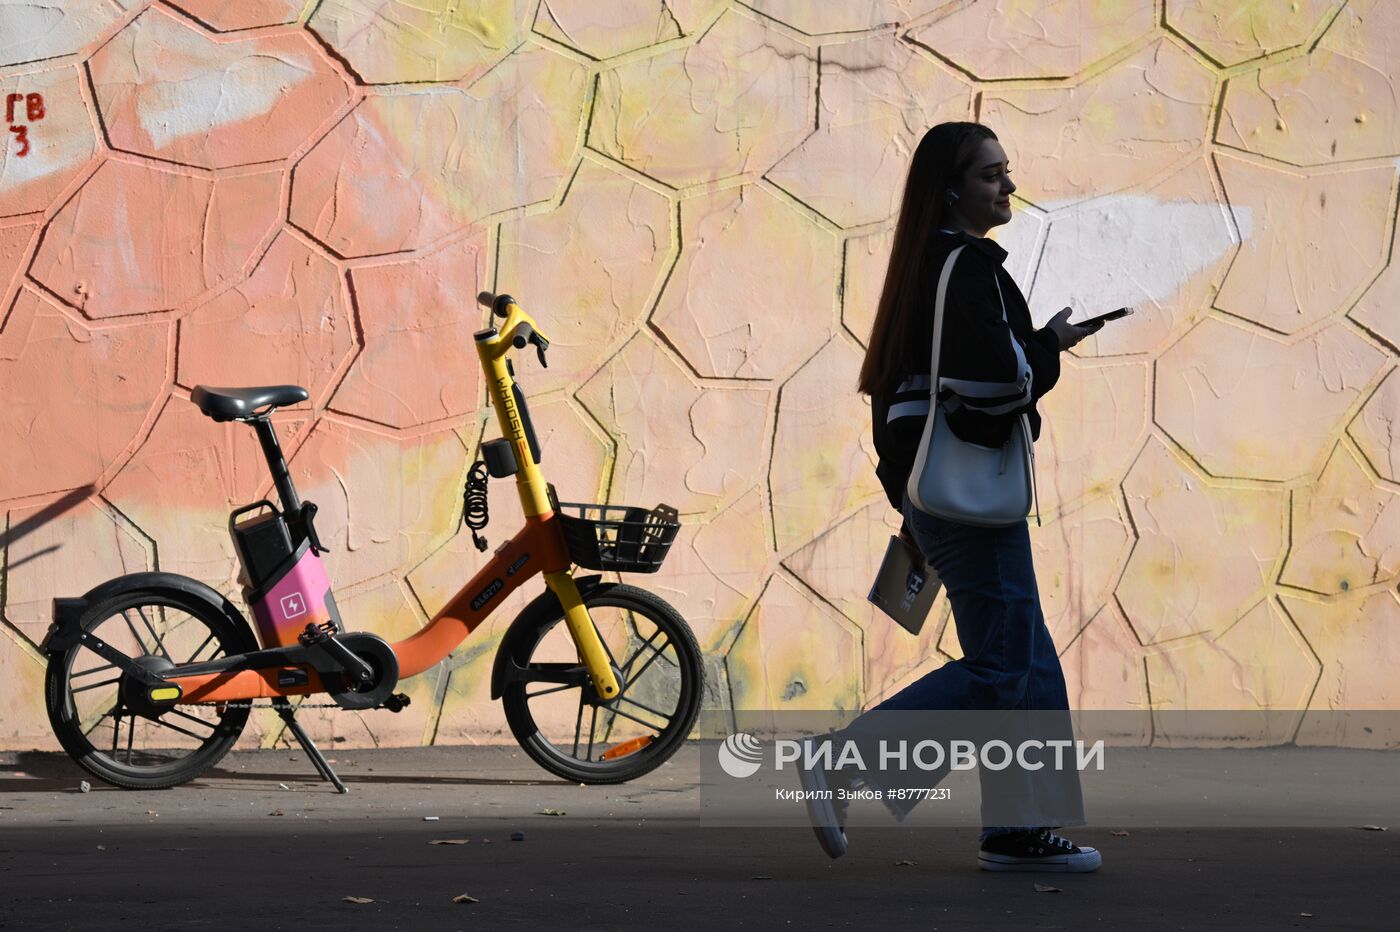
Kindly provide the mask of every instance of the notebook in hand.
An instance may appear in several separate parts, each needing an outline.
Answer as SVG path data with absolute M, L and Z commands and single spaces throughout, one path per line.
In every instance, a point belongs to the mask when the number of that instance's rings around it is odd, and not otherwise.
M 922 555 L 898 536 L 892 536 L 868 598 L 874 604 L 912 634 L 919 634 L 942 583 L 934 569 L 926 565 Z

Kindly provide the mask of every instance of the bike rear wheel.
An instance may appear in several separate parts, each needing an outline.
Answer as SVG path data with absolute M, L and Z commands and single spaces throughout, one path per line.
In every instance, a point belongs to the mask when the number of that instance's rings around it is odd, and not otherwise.
M 607 651 L 621 690 L 617 697 L 605 702 L 596 694 L 561 615 L 539 620 L 527 631 L 513 632 L 501 649 L 511 651 L 511 668 L 501 693 L 506 719 L 521 748 L 544 769 L 571 782 L 606 784 L 626 782 L 651 771 L 669 759 L 690 732 L 704 697 L 703 656 L 687 623 L 668 603 L 647 591 L 626 585 L 600 586 L 584 595 L 584 602 Z
M 237 741 L 250 715 L 250 703 L 196 704 L 156 708 L 135 698 L 139 691 L 116 666 L 80 644 L 49 657 L 45 694 L 49 719 L 60 744 L 75 762 L 101 780 L 128 789 L 160 789 L 193 780 L 218 762 Z M 258 649 L 256 640 L 246 623 L 230 618 L 205 602 L 176 592 L 134 590 L 92 607 L 80 622 L 82 627 L 145 668 L 155 671 Z

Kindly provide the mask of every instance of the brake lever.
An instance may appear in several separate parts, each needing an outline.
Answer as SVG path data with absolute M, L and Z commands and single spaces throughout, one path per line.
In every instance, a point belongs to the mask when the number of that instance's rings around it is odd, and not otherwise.
M 539 362 L 543 368 L 548 368 L 546 353 L 549 344 L 547 340 L 535 333 L 531 340 L 535 345 Z

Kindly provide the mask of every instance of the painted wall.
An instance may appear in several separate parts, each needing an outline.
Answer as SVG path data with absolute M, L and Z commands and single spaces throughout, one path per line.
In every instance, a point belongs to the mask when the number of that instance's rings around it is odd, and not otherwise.
M 875 482 L 867 407 L 853 390 L 911 148 L 924 128 L 942 119 L 982 118 L 1003 136 L 1020 188 L 1016 220 L 1000 234 L 1039 323 L 1068 302 L 1087 314 L 1130 303 L 1139 311 L 1069 353 L 1038 445 L 1044 528 L 1031 527 L 1042 600 L 1079 708 L 1262 708 L 1299 710 L 1300 740 L 1362 744 L 1393 740 L 1307 720 L 1302 711 L 1400 706 L 1400 445 L 1400 268 L 1392 261 L 1400 136 L 1400 5 L 1388 2 L 1192 0 L 750 0 L 320 0 L 0 0 L 0 97 L 7 109 L 0 168 L 0 502 L 5 531 L 0 638 L 0 747 L 49 747 L 37 650 L 53 595 L 75 595 L 110 575 L 159 566 L 236 593 L 226 512 L 269 491 L 250 430 L 211 423 L 187 401 L 191 385 L 296 382 L 312 399 L 278 418 L 302 495 L 318 503 L 339 603 L 352 625 L 402 637 L 422 624 L 482 561 L 459 524 L 461 482 L 482 438 L 496 435 L 469 339 L 484 319 L 471 297 L 482 287 L 513 292 L 555 338 L 550 368 L 520 367 L 543 433 L 546 471 L 565 499 L 676 505 L 687 524 L 656 586 L 686 614 L 713 658 L 714 707 L 853 708 L 874 702 L 959 652 L 944 602 L 918 640 L 873 613 L 862 599 L 894 520 Z M 500 741 L 504 722 L 487 695 L 487 670 L 517 597 L 441 667 L 411 682 L 408 712 L 323 715 L 312 731 L 347 744 Z M 520 519 L 512 485 L 496 483 L 489 537 L 499 541 Z M 246 740 L 273 744 L 281 733 L 260 718 Z

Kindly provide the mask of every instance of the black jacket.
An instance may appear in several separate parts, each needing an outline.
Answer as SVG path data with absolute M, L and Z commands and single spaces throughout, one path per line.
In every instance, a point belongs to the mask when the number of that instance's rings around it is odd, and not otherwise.
M 893 508 L 901 509 L 906 484 L 918 450 L 929 409 L 929 370 L 936 285 L 945 261 L 955 246 L 966 244 L 955 265 L 948 286 L 940 354 L 940 400 L 944 401 L 950 428 L 963 441 L 999 448 L 1009 437 L 1021 413 L 1027 413 L 1033 437 L 1038 438 L 1041 422 L 1034 403 L 1055 385 L 1060 373 L 1058 337 L 1047 327 L 1034 330 L 1026 300 L 1002 264 L 1008 253 L 992 240 L 960 233 L 938 232 L 924 265 L 921 293 L 927 295 L 928 306 L 917 331 L 922 365 L 916 372 L 900 373 L 902 385 L 872 398 L 873 436 L 878 457 L 877 474 Z

